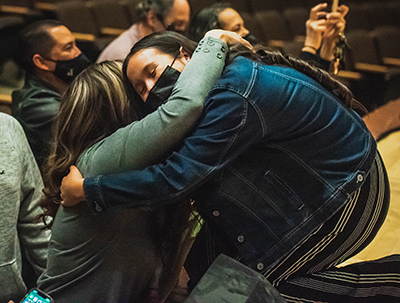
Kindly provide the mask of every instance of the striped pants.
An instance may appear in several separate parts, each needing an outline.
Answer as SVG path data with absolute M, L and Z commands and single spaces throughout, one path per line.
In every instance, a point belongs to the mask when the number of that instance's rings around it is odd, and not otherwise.
M 265 275 L 274 285 L 288 302 L 400 302 L 400 255 L 394 255 L 378 260 L 354 264 L 340 268 L 334 267 L 358 253 L 370 243 L 378 231 L 385 218 L 389 204 L 389 188 L 387 176 L 381 159 L 378 154 L 374 165 L 364 185 L 352 195 L 352 199 L 330 219 L 319 227 L 316 232 L 308 237 L 297 247 L 281 260 L 268 269 Z
M 400 254 L 374 261 L 359 263 L 339 268 L 334 267 L 358 253 L 371 242 L 385 219 L 389 204 L 389 184 L 385 168 L 379 155 L 377 155 L 376 160 L 363 186 L 352 195 L 352 199 L 330 219 L 318 227 L 316 231 L 303 240 L 300 244 L 285 256 L 266 269 L 263 274 L 278 290 L 288 302 L 400 302 Z M 203 262 L 210 264 L 218 253 L 232 254 L 233 247 L 227 247 L 225 242 L 222 248 L 211 229 L 206 227 L 199 239 L 202 243 L 203 253 L 195 256 L 196 263 Z M 188 271 L 190 277 L 191 275 L 190 257 Z

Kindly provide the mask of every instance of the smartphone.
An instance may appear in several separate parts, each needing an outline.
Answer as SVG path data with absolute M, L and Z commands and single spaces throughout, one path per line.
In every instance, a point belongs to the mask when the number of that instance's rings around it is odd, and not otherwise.
M 333 0 L 332 4 L 332 8 L 331 10 L 332 12 L 336 12 L 338 7 L 339 1 L 340 0 Z
M 41 290 L 37 288 L 33 288 L 27 293 L 20 303 L 54 303 L 54 300 L 47 294 Z

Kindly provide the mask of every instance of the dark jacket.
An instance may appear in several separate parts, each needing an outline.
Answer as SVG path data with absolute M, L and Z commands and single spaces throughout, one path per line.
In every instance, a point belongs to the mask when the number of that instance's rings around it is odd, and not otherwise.
M 19 121 L 22 126 L 39 167 L 41 168 L 49 153 L 50 144 L 52 137 L 52 126 L 53 120 L 58 112 L 60 103 L 60 94 L 33 75 L 27 74 L 23 88 L 13 91 L 12 96 L 12 115 Z

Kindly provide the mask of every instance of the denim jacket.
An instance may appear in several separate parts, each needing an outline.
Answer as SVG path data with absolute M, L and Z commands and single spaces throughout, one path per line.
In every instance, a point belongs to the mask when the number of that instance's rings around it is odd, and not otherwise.
M 228 66 L 207 97 L 202 118 L 197 127 L 189 137 L 185 139 L 183 146 L 163 163 L 140 170 L 85 179 L 84 186 L 85 194 L 90 207 L 95 212 L 129 207 L 162 205 L 189 194 L 194 197 L 200 214 L 207 220 L 211 220 L 225 231 L 229 240 L 236 245 L 245 264 L 261 272 L 274 262 L 281 258 L 330 217 L 348 201 L 351 193 L 360 187 L 368 174 L 376 153 L 376 143 L 360 117 L 348 108 L 333 94 L 305 75 L 287 67 L 264 65 L 239 56 Z

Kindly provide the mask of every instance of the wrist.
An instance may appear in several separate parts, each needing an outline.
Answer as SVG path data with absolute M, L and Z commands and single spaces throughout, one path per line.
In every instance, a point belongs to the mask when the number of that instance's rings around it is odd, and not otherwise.
M 334 48 L 336 44 L 334 42 L 333 44 L 329 43 L 324 43 L 321 47 L 320 53 L 320 57 L 325 60 L 330 61 L 332 61 L 334 58 Z
M 302 51 L 307 52 L 314 54 L 316 54 L 318 50 L 317 48 L 311 45 L 305 44 L 302 49 Z
M 84 182 L 84 178 L 83 178 L 78 181 L 77 182 L 75 192 L 75 199 L 78 201 L 83 201 L 85 200 L 85 196 L 83 184 Z

